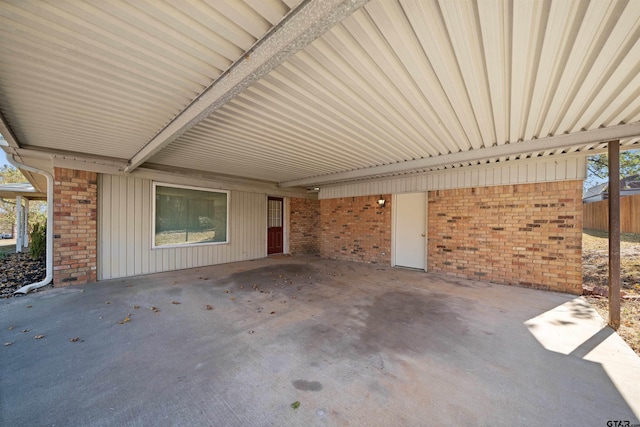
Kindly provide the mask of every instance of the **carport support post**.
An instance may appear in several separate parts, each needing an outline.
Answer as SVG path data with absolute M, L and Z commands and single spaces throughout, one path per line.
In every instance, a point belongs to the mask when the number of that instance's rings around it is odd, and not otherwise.
M 22 202 L 22 196 L 18 195 L 16 198 L 16 214 L 15 218 L 16 224 L 16 253 L 22 253 L 23 238 L 23 234 L 24 234 L 22 217 L 23 213 Z
M 620 172 L 619 161 L 620 153 L 619 140 L 608 142 L 609 192 L 608 190 L 609 200 L 609 277 L 609 319 L 608 324 L 616 331 L 620 325 Z
M 29 244 L 29 229 L 28 225 L 29 211 L 29 200 L 28 198 L 24 198 L 24 208 L 22 222 L 23 220 L 23 236 L 22 245 L 23 249 L 28 248 Z

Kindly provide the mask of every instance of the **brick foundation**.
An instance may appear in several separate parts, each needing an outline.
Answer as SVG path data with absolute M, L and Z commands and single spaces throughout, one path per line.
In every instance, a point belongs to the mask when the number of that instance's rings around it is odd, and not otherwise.
M 319 241 L 320 227 L 320 201 L 316 199 L 290 198 L 290 243 L 289 252 L 294 255 L 302 254 L 309 255 L 319 255 L 320 251 Z
M 378 195 L 375 196 L 353 197 L 334 199 L 324 199 L 320 201 L 320 253 L 321 257 L 351 261 L 390 264 L 391 254 L 391 195 L 382 196 L 388 201 L 384 208 L 379 207 L 377 203 Z
M 81 284 L 96 281 L 97 251 L 97 173 L 59 168 L 55 168 L 54 173 L 54 284 L 58 286 L 65 286 L 71 284 Z
M 557 182 L 433 191 L 429 192 L 428 223 L 428 269 L 432 272 L 442 272 L 456 276 L 505 284 L 580 294 L 582 290 L 582 264 L 581 255 L 582 223 L 582 180 Z

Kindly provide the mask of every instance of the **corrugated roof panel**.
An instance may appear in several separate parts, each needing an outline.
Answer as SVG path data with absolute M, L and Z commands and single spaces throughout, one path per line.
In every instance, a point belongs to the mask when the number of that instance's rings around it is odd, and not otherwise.
M 440 5 L 436 2 L 401 1 L 400 3 L 411 25 L 411 29 L 415 34 L 421 44 L 424 54 L 436 73 L 436 79 L 442 87 L 466 134 L 466 139 L 455 141 L 461 151 L 481 148 L 483 143 L 478 124 L 474 117 L 473 110 L 456 57 L 449 32 L 441 12 Z M 377 22 L 379 31 L 387 37 L 392 36 L 393 28 L 380 21 Z M 366 7 L 372 14 L 377 13 L 376 6 L 381 5 L 391 7 L 385 2 L 376 2 Z
M 482 7 L 478 9 L 478 15 L 481 31 L 481 38 L 483 43 L 484 59 L 489 87 L 489 94 L 493 113 L 494 127 L 497 145 L 505 144 L 509 140 L 511 76 L 511 42 L 512 22 L 510 18 L 512 11 L 512 5 L 508 2 L 494 2 L 483 3 Z
M 480 20 L 478 19 L 477 6 L 474 2 L 457 2 L 449 1 L 440 3 L 442 18 L 447 28 L 462 79 L 458 82 L 458 86 L 465 89 L 470 101 L 473 114 L 473 119 L 477 124 L 484 146 L 492 146 L 496 141 L 496 135 L 494 129 L 494 122 L 485 63 L 485 59 L 481 39 Z
M 411 165 L 442 156 L 468 160 L 473 150 L 492 149 L 495 155 L 488 159 L 438 164 L 435 169 L 539 157 L 599 147 L 594 141 L 558 149 L 536 146 L 536 141 L 553 136 L 640 122 L 640 1 L 568 1 L 556 2 L 510 1 L 454 2 L 447 0 L 372 0 L 245 90 L 240 82 L 229 90 L 236 97 L 214 105 L 204 100 L 212 83 L 248 50 L 252 59 L 265 43 L 256 41 L 266 34 L 274 42 L 291 19 L 282 20 L 300 0 L 188 1 L 177 2 L 96 0 L 47 2 L 10 0 L 0 3 L 0 110 L 23 145 L 131 159 L 170 166 L 219 172 L 279 182 L 344 173 L 360 180 L 352 171 L 369 171 L 374 176 L 389 176 L 375 168 L 383 165 L 393 175 L 411 173 Z M 152 143 L 165 127 L 183 121 L 189 123 L 156 145 Z M 200 122 L 193 127 L 183 110 L 206 102 L 210 104 L 194 114 Z M 326 5 L 308 0 L 297 11 L 301 17 L 310 6 Z M 622 144 L 637 144 L 638 138 L 626 138 Z M 275 53 L 286 58 L 287 47 Z M 241 62 L 226 76 L 251 61 Z
M 0 5 L 0 22 L 3 32 L 0 42 L 0 109 L 19 140 L 24 146 L 65 150 L 96 155 L 129 158 L 190 103 L 291 10 L 290 6 L 279 0 L 252 2 L 159 2 L 150 0 L 130 1 L 64 1 L 50 2 L 7 0 Z
M 563 114 L 558 129 L 574 132 L 584 128 L 583 113 L 588 107 L 594 103 L 600 104 L 606 102 L 606 95 L 601 94 L 601 90 L 628 55 L 631 56 L 631 61 L 637 63 L 640 58 L 639 50 L 633 50 L 640 36 L 640 20 L 633 10 L 640 7 L 637 2 L 631 1 L 619 16 L 612 16 L 611 20 L 615 18 L 615 25 L 602 26 L 610 31 L 601 32 L 601 37 L 593 48 L 591 53 L 595 58 L 579 88 L 571 106 Z M 626 69 L 632 71 L 632 66 Z
M 314 176 L 361 169 L 516 142 L 624 123 L 625 119 L 638 120 L 638 89 L 631 84 L 638 79 L 637 45 L 640 16 L 639 3 L 533 2 L 494 2 L 466 3 L 443 1 L 373 0 L 179 139 L 152 158 L 151 162 L 184 167 L 206 168 L 213 163 L 223 173 L 238 173 L 262 179 L 284 181 L 292 175 Z M 544 150 L 533 153 L 496 157 L 496 161 L 556 154 L 565 150 Z M 259 174 L 252 156 L 261 156 L 264 164 Z M 217 150 L 225 153 L 225 165 L 213 159 Z M 211 148 L 211 159 L 206 156 L 207 147 Z
M 530 101 L 530 106 L 523 136 L 524 141 L 538 137 L 546 136 L 540 134 L 543 122 L 549 110 L 551 102 L 557 91 L 559 81 L 564 71 L 565 62 L 589 3 L 579 0 L 551 2 L 548 14 L 549 25 L 543 36 L 539 65 L 534 75 L 535 83 Z
M 596 59 L 603 42 L 602 37 L 611 31 L 624 6 L 623 2 L 588 2 L 588 8 L 583 18 L 579 23 L 580 27 L 574 39 L 567 41 L 571 50 L 564 64 L 562 76 L 556 90 L 548 113 L 541 129 L 541 136 L 553 135 L 559 133 L 559 123 L 573 104 L 575 95 L 583 83 L 590 68 Z

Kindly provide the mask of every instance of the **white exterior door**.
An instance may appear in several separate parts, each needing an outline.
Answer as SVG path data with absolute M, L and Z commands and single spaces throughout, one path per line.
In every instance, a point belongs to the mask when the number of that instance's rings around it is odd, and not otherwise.
M 427 219 L 426 215 L 427 204 L 426 193 L 408 193 L 395 195 L 395 235 L 394 239 L 395 257 L 395 265 L 425 270 L 426 260 L 426 227 Z

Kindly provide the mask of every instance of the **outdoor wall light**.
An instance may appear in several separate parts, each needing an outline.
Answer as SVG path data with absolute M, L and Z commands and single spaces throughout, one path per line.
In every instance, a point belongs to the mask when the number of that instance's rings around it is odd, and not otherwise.
M 377 204 L 378 203 L 380 207 L 385 207 L 385 203 L 386 203 L 385 199 L 381 195 L 379 199 L 377 200 Z

